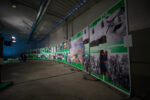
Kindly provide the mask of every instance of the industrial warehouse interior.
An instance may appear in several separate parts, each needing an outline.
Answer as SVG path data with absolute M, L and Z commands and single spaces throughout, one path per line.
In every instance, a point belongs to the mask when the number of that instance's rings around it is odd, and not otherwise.
M 149 14 L 150 6 L 150 2 L 147 0 L 75 0 L 1 0 L 0 3 L 0 100 L 150 100 L 150 52 L 150 44 L 149 40 L 150 34 L 150 12 Z

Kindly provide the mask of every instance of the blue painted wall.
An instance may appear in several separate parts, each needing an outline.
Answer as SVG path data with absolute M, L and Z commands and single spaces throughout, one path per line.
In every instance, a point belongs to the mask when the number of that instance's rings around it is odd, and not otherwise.
M 33 48 L 34 48 L 35 44 L 35 43 L 32 42 L 28 43 L 27 44 L 27 40 L 22 38 L 16 37 L 16 43 L 12 43 L 11 46 L 9 46 L 3 45 L 3 56 L 6 57 L 16 57 L 21 56 L 19 55 L 28 49 Z M 10 41 L 11 40 L 11 36 L 2 36 L 4 37 L 4 41 Z

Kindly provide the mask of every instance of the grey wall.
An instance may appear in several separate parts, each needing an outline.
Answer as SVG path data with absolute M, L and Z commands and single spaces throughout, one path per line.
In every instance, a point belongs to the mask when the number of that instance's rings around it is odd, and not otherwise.
M 129 34 L 131 34 L 133 38 L 133 47 L 130 47 L 130 51 L 131 69 L 132 89 L 132 93 L 137 96 L 138 96 L 143 99 L 146 99 L 148 94 L 150 94 L 150 81 L 149 83 L 150 75 L 149 71 L 150 69 L 150 47 L 149 49 L 150 43 L 149 39 L 150 35 L 150 23 L 149 4 L 148 0 L 127 0 L 128 12 L 129 30 Z M 56 30 L 51 33 L 41 42 L 41 46 L 55 45 L 56 44 L 60 43 L 65 40 L 66 36 L 66 32 L 68 31 L 68 38 L 80 31 L 85 27 L 89 25 L 93 21 L 97 18 L 101 16 L 101 15 L 115 4 L 115 3 L 120 0 L 101 0 L 101 1 L 73 20 L 69 22 L 65 22 L 63 25 L 59 26 Z M 68 30 L 65 29 L 67 29 L 66 26 L 68 27 Z
M 149 39 L 150 35 L 149 32 L 150 34 L 150 27 L 149 29 L 145 29 L 136 31 L 131 31 L 130 34 L 132 34 L 133 40 L 133 47 L 130 48 L 130 52 L 131 68 L 131 77 L 132 83 L 133 95 L 137 95 L 143 99 L 144 100 L 145 100 L 145 97 L 146 99 L 149 93 L 150 95 L 150 89 L 149 91 L 150 87 L 150 52 L 149 54 L 150 49 L 149 46 L 150 48 L 150 43 Z
M 42 42 L 37 44 L 39 46 L 37 47 L 42 47 L 51 46 L 61 43 L 64 41 L 65 41 L 66 37 L 66 21 L 65 23 L 56 28 L 54 31 L 47 35 L 45 39 L 39 42 Z
M 149 39 L 150 35 L 150 15 L 149 11 L 150 9 L 150 5 L 149 0 L 128 0 L 128 11 L 129 29 L 129 34 L 131 34 L 133 38 L 133 47 L 130 48 L 130 52 L 131 68 L 131 75 L 132 83 L 133 95 L 138 95 L 141 99 L 145 100 L 146 99 L 150 99 L 148 96 L 150 93 L 150 56 L 150 43 Z
M 141 29 L 150 28 L 150 15 L 149 11 L 150 9 L 150 5 L 149 0 L 142 0 L 144 1 L 138 0 L 130 0 L 126 1 L 128 2 L 128 7 L 129 27 L 130 31 L 141 30 Z

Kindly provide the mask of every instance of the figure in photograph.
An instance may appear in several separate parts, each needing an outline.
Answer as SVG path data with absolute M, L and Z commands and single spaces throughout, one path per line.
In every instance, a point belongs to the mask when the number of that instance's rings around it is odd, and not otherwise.
M 89 75 L 91 73 L 90 66 L 90 60 L 89 55 L 85 55 L 84 58 L 84 67 L 86 72 L 89 72 Z
M 68 61 L 68 53 L 65 53 L 64 57 L 65 55 L 65 61 Z
M 105 50 L 100 50 L 100 56 L 99 54 L 100 64 L 100 68 L 101 74 L 105 75 L 106 77 L 108 73 L 107 70 L 107 59 L 108 61 L 107 56 L 107 51 Z

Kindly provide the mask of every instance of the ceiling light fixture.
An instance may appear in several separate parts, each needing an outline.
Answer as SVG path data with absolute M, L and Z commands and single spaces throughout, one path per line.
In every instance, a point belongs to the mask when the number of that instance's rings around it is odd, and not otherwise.
M 17 1 L 15 0 L 9 0 L 12 8 L 16 8 L 17 6 Z
M 16 42 L 16 38 L 17 37 L 13 36 L 12 35 L 11 40 L 14 44 Z
M 16 39 L 13 35 L 12 38 L 12 39 Z
M 14 4 L 12 4 L 12 8 L 16 8 L 17 6 Z
M 14 43 L 16 43 L 16 41 L 11 41 Z

